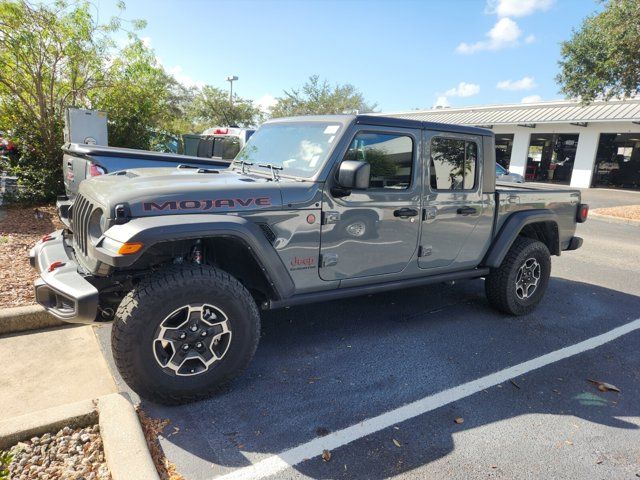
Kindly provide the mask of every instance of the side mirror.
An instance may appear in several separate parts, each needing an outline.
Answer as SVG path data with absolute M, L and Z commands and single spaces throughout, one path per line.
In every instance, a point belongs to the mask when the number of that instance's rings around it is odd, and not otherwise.
M 369 188 L 370 172 L 370 163 L 359 161 L 343 161 L 340 165 L 338 175 L 338 182 L 340 186 L 346 189 L 363 190 Z

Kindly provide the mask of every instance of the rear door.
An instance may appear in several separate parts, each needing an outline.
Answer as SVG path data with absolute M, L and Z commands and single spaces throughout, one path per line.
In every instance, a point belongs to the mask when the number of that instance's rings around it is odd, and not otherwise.
M 420 131 L 415 129 L 391 128 L 361 125 L 353 132 L 348 149 L 341 155 L 341 160 L 356 160 L 369 162 L 371 166 L 370 188 L 366 190 L 353 190 L 348 196 L 340 197 L 331 192 L 332 178 L 326 183 L 322 208 L 321 253 L 320 277 L 325 280 L 346 279 L 396 273 L 402 271 L 415 255 L 419 235 L 422 167 L 418 161 L 421 143 Z
M 478 136 L 436 132 L 425 132 L 425 163 L 428 169 L 425 185 L 424 211 L 424 220 L 422 224 L 420 256 L 418 262 L 421 268 L 442 268 L 450 270 L 475 266 L 491 234 L 492 218 L 491 204 L 486 196 L 482 194 L 482 138 Z

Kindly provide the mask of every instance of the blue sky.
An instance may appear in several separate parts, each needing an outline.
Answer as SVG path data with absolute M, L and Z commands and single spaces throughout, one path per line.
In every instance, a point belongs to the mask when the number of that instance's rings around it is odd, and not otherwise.
M 164 66 L 183 82 L 189 84 L 209 84 L 227 89 L 226 76 L 233 74 L 240 77 L 233 87 L 239 96 L 267 104 L 284 90 L 303 84 L 310 75 L 317 74 L 333 83 L 351 83 L 360 90 L 368 101 L 377 103 L 378 110 L 387 112 L 431 107 L 438 103 L 456 106 L 561 99 L 555 80 L 561 41 L 569 38 L 573 28 L 577 28 L 585 16 L 602 8 L 595 0 L 452 0 L 446 1 L 392 0 L 326 0 L 249 1 L 197 0 L 128 0 L 125 18 L 144 18 L 148 25 L 140 34 L 154 50 Z M 115 0 L 93 0 L 103 20 L 116 13 Z

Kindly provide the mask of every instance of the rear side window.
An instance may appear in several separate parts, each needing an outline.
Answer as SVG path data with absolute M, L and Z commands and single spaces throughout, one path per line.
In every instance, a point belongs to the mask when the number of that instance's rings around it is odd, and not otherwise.
M 478 153 L 478 148 L 475 142 L 452 138 L 434 137 L 431 142 L 430 177 L 431 188 L 435 190 L 470 190 L 475 187 Z
M 370 188 L 379 189 L 406 189 L 410 187 L 413 164 L 413 151 L 414 147 L 412 138 L 405 135 L 388 134 L 382 133 L 360 132 L 354 138 L 343 160 L 354 160 L 367 162 L 371 165 Z

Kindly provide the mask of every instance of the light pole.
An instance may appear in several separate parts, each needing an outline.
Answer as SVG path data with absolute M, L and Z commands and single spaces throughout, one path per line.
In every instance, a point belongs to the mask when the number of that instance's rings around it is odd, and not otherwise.
M 230 85 L 229 99 L 230 107 L 233 107 L 233 82 L 238 80 L 238 76 L 233 75 L 235 76 L 229 76 L 225 79 L 230 83 Z

